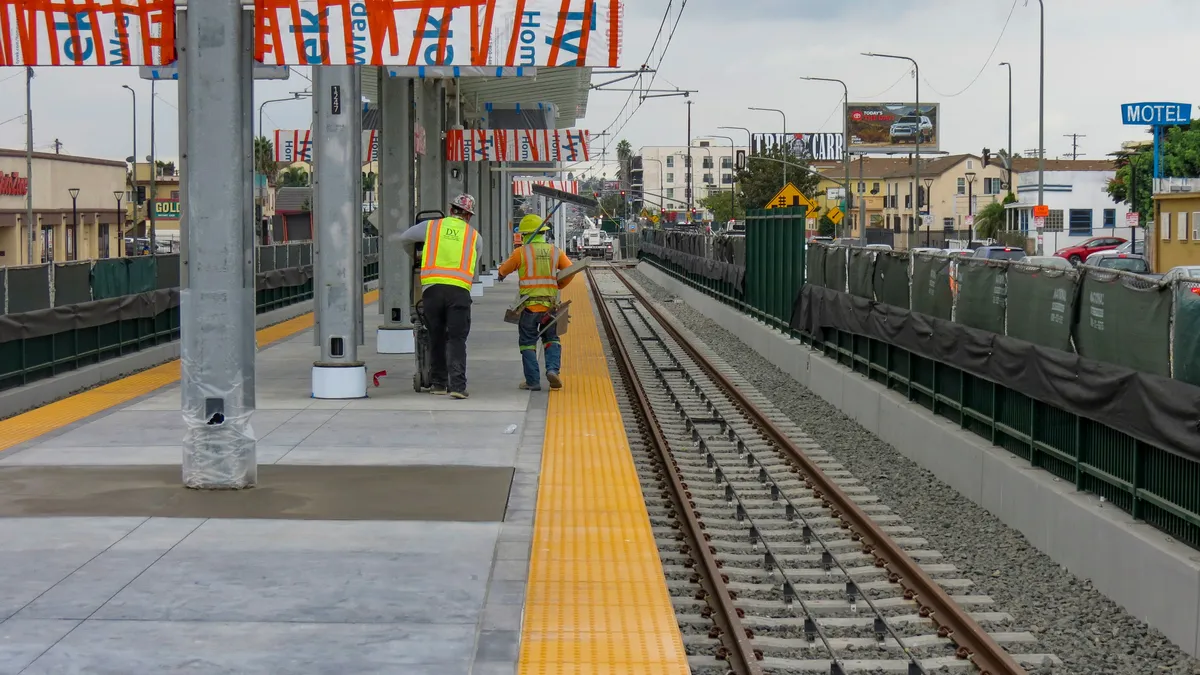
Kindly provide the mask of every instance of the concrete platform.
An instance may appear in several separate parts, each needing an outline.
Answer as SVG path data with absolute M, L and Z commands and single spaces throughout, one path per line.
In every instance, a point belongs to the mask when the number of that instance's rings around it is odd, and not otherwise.
M 366 400 L 320 401 L 309 398 L 309 373 L 316 350 L 308 330 L 259 352 L 257 367 L 258 409 L 251 422 L 258 441 L 260 488 L 240 493 L 191 493 L 177 486 L 183 429 L 177 384 L 0 452 L 0 674 L 101 673 L 408 673 L 493 675 L 515 673 L 548 395 L 517 390 L 521 377 L 515 330 L 501 319 L 516 290 L 515 279 L 490 289 L 475 301 L 468 367 L 470 399 L 462 401 L 412 392 L 413 356 L 376 354 L 374 346 L 378 313 L 367 309 L 366 346 L 359 349 L 371 373 L 389 371 Z

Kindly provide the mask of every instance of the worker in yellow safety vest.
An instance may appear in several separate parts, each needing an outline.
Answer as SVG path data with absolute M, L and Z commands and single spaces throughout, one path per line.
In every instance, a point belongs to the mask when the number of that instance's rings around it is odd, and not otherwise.
M 477 278 L 481 246 L 479 232 L 469 224 L 475 212 L 475 200 L 471 195 L 461 194 L 452 201 L 448 217 L 418 223 L 403 233 L 399 239 L 412 255 L 417 244 L 424 243 L 420 262 L 421 298 L 430 341 L 430 392 L 436 395 L 449 395 L 456 399 L 468 399 L 466 372 L 466 345 L 470 330 L 472 301 L 470 291 Z
M 537 346 L 539 338 L 544 346 L 546 378 L 552 389 L 560 389 L 561 346 L 553 313 L 559 303 L 559 291 L 570 283 L 573 276 L 558 280 L 558 270 L 570 268 L 571 263 L 568 257 L 555 246 L 545 241 L 545 225 L 541 217 L 531 214 L 524 217 L 520 222 L 518 230 L 523 242 L 498 269 L 500 280 L 514 272 L 518 272 L 522 305 L 518 326 L 518 342 L 522 358 L 524 381 L 518 386 L 523 390 L 541 391 L 541 379 L 537 354 Z

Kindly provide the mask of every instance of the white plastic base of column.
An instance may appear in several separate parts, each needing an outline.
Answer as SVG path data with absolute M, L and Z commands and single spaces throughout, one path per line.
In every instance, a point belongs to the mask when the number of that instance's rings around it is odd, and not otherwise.
M 413 329 L 393 329 L 380 327 L 377 333 L 377 352 L 381 354 L 415 354 L 415 338 Z
M 470 297 L 483 297 L 484 295 L 483 291 L 484 287 L 483 283 L 473 283 L 470 290 Z
M 495 279 L 490 273 L 488 274 L 481 275 L 480 280 L 481 284 L 483 288 L 490 288 L 494 287 Z
M 314 365 L 312 369 L 312 397 L 317 399 L 340 400 L 365 398 L 367 390 L 367 376 L 365 366 L 343 367 L 318 366 Z

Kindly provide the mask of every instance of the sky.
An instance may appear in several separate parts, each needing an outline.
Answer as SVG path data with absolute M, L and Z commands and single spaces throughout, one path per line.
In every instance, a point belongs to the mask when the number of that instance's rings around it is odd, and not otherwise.
M 653 87 L 693 89 L 693 137 L 724 133 L 744 144 L 743 132 L 718 132 L 718 125 L 740 126 L 767 133 L 784 130 L 779 114 L 746 110 L 750 106 L 784 109 L 789 132 L 841 132 L 841 86 L 830 83 L 800 81 L 802 75 L 839 78 L 848 82 L 852 101 L 912 101 L 915 83 L 908 63 L 860 56 L 867 51 L 910 56 L 919 62 L 922 101 L 941 103 L 941 150 L 958 153 L 1006 147 L 1008 126 L 1008 76 L 1000 61 L 1013 63 L 1013 142 L 1017 152 L 1037 147 L 1039 11 L 1035 0 L 626 0 L 622 68 L 662 62 Z M 1195 0 L 1139 0 L 1133 13 L 1129 0 L 1046 0 L 1046 89 L 1045 142 L 1049 158 L 1071 153 L 1071 134 L 1078 134 L 1081 159 L 1100 159 L 1126 141 L 1150 138 L 1146 128 L 1122 126 L 1119 105 L 1130 101 L 1167 101 L 1200 104 L 1200 82 L 1189 75 L 1200 54 L 1193 27 L 1200 22 L 1200 3 Z M 118 159 L 132 154 L 131 87 L 137 91 L 138 155 L 149 154 L 150 82 L 141 80 L 133 68 L 39 68 L 33 83 L 35 150 L 51 152 L 57 138 L 64 153 Z M 638 97 L 622 112 L 628 93 L 593 91 L 579 129 L 620 131 L 606 143 L 625 138 L 636 148 L 647 145 L 686 145 L 687 108 L 683 97 L 649 99 L 631 116 Z M 1 68 L 0 73 L 0 147 L 25 148 L 24 81 L 21 68 Z M 156 151 L 164 159 L 177 157 L 177 94 L 174 82 L 156 85 Z M 266 129 L 309 127 L 310 101 L 268 104 L 264 121 Z M 284 97 L 309 85 L 301 68 L 288 82 L 256 82 L 256 101 Z M 652 56 L 647 57 L 669 3 L 669 18 Z M 678 26 L 665 54 L 663 47 L 677 16 Z M 597 71 L 592 80 L 612 79 Z

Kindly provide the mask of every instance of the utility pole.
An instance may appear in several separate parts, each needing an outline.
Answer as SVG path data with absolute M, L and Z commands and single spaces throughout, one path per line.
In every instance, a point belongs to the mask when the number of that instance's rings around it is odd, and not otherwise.
M 1072 139 L 1072 149 L 1071 156 L 1072 160 L 1077 160 L 1080 155 L 1086 153 L 1078 153 L 1078 138 L 1086 138 L 1086 135 L 1080 134 L 1065 134 L 1064 137 Z
M 149 238 L 151 256 L 157 256 L 156 227 L 156 177 L 157 173 L 156 158 L 155 125 L 156 94 L 155 89 L 156 80 L 151 80 L 150 143 L 150 194 L 148 199 L 150 227 Z
M 27 128 L 26 141 L 26 169 L 27 173 L 26 214 L 26 224 L 29 229 L 28 252 L 27 264 L 32 265 L 36 263 L 34 259 L 38 232 L 38 228 L 34 218 L 32 197 L 33 193 L 32 170 L 33 132 L 31 85 L 34 74 L 32 67 L 26 67 L 26 124 Z
M 687 221 L 690 225 L 692 221 L 693 201 L 693 178 L 692 155 L 692 111 L 693 101 L 689 100 L 686 102 L 688 115 L 687 124 L 687 146 L 688 148 L 686 160 L 687 204 Z

